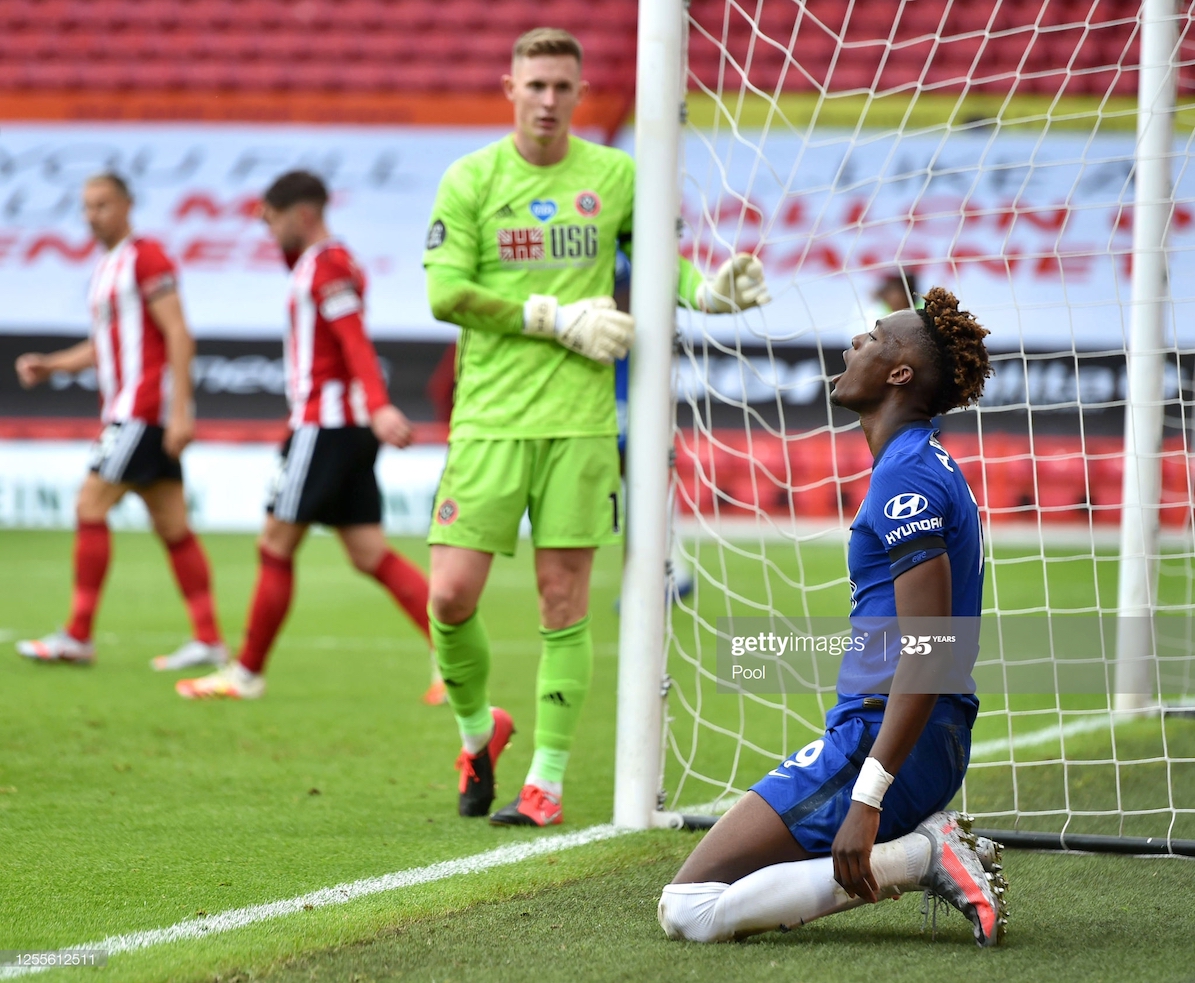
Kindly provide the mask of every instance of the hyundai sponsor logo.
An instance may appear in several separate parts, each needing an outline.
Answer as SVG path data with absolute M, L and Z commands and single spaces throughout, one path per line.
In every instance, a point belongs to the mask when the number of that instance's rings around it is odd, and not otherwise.
M 928 500 L 923 496 L 916 493 L 901 493 L 890 498 L 885 506 L 884 512 L 887 517 L 894 520 L 905 520 L 910 519 L 925 511 L 928 506 Z
M 918 519 L 903 524 L 885 535 L 885 544 L 890 547 L 915 534 L 940 534 L 944 526 L 942 517 L 934 517 Z

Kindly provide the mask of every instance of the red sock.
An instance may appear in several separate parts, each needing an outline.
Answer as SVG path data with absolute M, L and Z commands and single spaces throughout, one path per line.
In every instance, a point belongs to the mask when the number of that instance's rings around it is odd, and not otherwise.
M 292 597 L 294 580 L 292 559 L 277 556 L 259 547 L 260 561 L 259 575 L 249 614 L 249 621 L 239 660 L 243 667 L 255 673 L 262 672 L 270 649 L 286 617 Z
M 174 573 L 192 622 L 195 639 L 210 645 L 218 643 L 220 638 L 211 590 L 209 564 L 201 544 L 189 530 L 182 540 L 166 545 Z
M 395 552 L 388 550 L 372 574 L 394 598 L 424 635 L 430 639 L 427 608 L 429 595 L 429 588 L 427 578 L 420 569 Z
M 99 600 L 111 553 L 110 532 L 105 522 L 78 522 L 74 555 L 74 581 L 70 620 L 66 630 L 68 634 L 80 642 L 91 639 L 92 623 Z

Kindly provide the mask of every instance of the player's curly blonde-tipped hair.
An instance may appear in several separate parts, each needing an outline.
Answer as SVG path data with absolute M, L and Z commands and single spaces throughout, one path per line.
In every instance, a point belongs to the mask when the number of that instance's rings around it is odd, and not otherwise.
M 938 371 L 931 398 L 930 414 L 936 416 L 955 408 L 967 406 L 977 402 L 982 394 L 985 381 L 992 371 L 984 339 L 990 332 L 979 324 L 972 313 L 960 309 L 957 297 L 943 287 L 933 287 L 924 295 L 924 308 L 918 312 L 936 351 Z
M 577 38 L 567 31 L 558 28 L 540 27 L 526 32 L 517 39 L 513 47 L 512 56 L 512 63 L 520 59 L 541 56 L 557 56 L 561 55 L 572 56 L 581 64 L 583 57 L 583 49 Z

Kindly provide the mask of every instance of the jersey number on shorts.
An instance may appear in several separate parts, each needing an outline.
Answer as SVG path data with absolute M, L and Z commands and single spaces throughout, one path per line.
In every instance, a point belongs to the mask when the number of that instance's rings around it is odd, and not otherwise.
M 781 768 L 773 770 L 770 774 L 779 777 L 788 777 L 783 769 L 789 769 L 794 767 L 803 768 L 810 766 L 818 759 L 824 747 L 824 739 L 816 739 L 808 744 L 782 763 Z

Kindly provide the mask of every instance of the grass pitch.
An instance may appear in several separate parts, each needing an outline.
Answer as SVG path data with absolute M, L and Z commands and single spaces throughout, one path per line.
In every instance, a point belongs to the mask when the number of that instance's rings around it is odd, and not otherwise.
M 147 535 L 117 533 L 108 589 L 97 625 L 100 658 L 93 668 L 31 664 L 8 649 L 0 668 L 0 949 L 56 948 L 296 895 L 333 884 L 464 856 L 544 835 L 541 831 L 497 829 L 455 816 L 455 730 L 448 710 L 420 704 L 429 664 L 423 641 L 373 582 L 352 572 L 331 537 L 314 536 L 299 555 L 296 602 L 272 659 L 266 699 L 248 703 L 186 703 L 172 692 L 173 677 L 149 671 L 148 659 L 186 638 L 186 620 L 159 545 Z M 694 842 L 690 835 L 637 834 L 492 870 L 113 958 L 107 969 L 56 971 L 40 978 L 129 980 L 662 979 L 941 980 L 946 972 L 999 980 L 1189 979 L 1195 952 L 1195 918 L 1187 901 L 1192 867 L 1185 861 L 1011 854 L 1013 917 L 1007 951 L 978 953 L 957 913 L 941 923 L 937 944 L 921 934 L 917 901 L 907 899 L 837 916 L 795 933 L 712 947 L 667 944 L 654 923 L 654 900 Z M 530 760 L 537 620 L 529 551 L 512 561 L 498 560 L 482 609 L 494 642 L 494 700 L 510 709 L 521 732 L 502 761 L 499 801 L 513 797 Z M 608 821 L 611 812 L 619 552 L 600 552 L 594 578 L 595 682 L 574 756 L 565 802 L 566 830 Z M 9 638 L 46 632 L 64 619 L 72 537 L 63 533 L 5 532 L 0 534 L 0 628 Z M 251 537 L 207 536 L 223 624 L 230 641 L 239 637 L 257 560 Z M 399 547 L 424 564 L 424 546 L 405 540 Z

